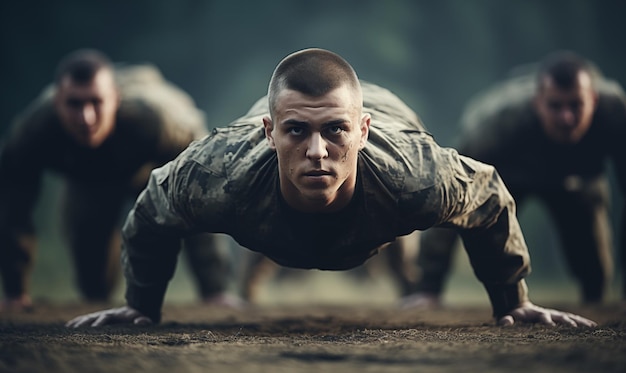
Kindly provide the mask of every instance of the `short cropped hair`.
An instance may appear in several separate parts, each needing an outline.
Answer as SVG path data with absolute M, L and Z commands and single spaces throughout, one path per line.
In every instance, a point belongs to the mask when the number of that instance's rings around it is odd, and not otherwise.
M 113 70 L 113 65 L 109 58 L 103 53 L 97 50 L 89 49 L 82 49 L 73 52 L 64 57 L 57 66 L 55 74 L 55 81 L 58 85 L 68 75 L 73 82 L 80 84 L 88 83 L 93 80 L 96 73 L 103 69 L 108 69 Z
M 561 89 L 571 89 L 577 84 L 578 78 L 578 74 L 582 71 L 589 73 L 593 81 L 597 72 L 593 64 L 584 58 L 573 52 L 569 51 L 557 51 L 547 56 L 540 64 L 537 76 L 539 89 L 541 89 L 545 77 L 551 78 L 555 85 Z
M 282 89 L 291 89 L 313 97 L 319 97 L 345 84 L 354 89 L 358 94 L 362 95 L 359 81 L 356 73 L 350 64 L 340 56 L 327 50 L 316 48 L 311 48 L 295 52 L 287 56 L 278 64 L 273 73 L 268 88 L 268 97 L 270 112 L 274 112 L 276 99 Z

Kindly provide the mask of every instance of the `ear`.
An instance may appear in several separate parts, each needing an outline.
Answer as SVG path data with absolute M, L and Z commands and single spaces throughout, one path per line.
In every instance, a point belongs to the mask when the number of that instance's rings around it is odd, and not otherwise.
M 363 149 L 365 146 L 367 142 L 369 134 L 369 130 L 371 121 L 371 115 L 369 114 L 364 114 L 362 118 L 361 119 L 360 127 L 361 133 L 360 144 L 359 149 Z
M 276 148 L 275 143 L 272 134 L 273 128 L 273 124 L 272 119 L 268 116 L 264 117 L 263 116 L 263 120 L 265 135 L 268 141 L 269 147 L 273 150 L 277 149 Z

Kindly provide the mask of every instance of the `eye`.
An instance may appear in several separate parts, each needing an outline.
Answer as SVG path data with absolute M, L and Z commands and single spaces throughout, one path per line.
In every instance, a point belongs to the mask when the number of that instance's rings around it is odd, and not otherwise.
M 573 101 L 575 102 L 571 102 L 569 106 L 570 106 L 570 109 L 574 112 L 576 112 L 580 110 L 582 106 L 582 103 L 578 101 Z
M 343 128 L 337 125 L 332 125 L 334 126 L 329 126 L 327 129 L 328 133 L 329 133 L 332 135 L 338 135 L 342 133 L 343 132 Z
M 83 102 L 81 100 L 73 99 L 72 100 L 71 98 L 66 101 L 67 106 L 73 109 L 79 109 L 83 106 Z
M 562 105 L 558 102 L 550 101 L 547 105 L 550 110 L 556 112 L 560 110 Z
M 303 134 L 304 133 L 304 129 L 301 127 L 296 126 L 292 127 L 289 127 L 287 130 L 288 133 L 292 135 L 299 136 Z

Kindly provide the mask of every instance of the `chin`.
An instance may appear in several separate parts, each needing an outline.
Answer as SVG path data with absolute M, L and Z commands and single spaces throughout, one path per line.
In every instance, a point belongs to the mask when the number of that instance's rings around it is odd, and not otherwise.
M 323 210 L 327 207 L 332 203 L 332 199 L 328 195 L 310 194 L 304 194 L 302 200 L 304 205 L 308 206 L 308 210 L 317 210 L 315 211 Z
M 568 135 L 561 136 L 559 140 L 561 143 L 570 144 L 575 144 L 579 142 L 582 138 L 583 137 L 577 134 L 566 134 Z

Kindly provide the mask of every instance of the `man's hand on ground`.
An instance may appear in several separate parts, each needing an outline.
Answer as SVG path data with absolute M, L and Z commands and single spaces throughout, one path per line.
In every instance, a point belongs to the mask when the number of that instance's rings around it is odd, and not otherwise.
M 498 324 L 502 326 L 509 326 L 514 324 L 517 322 L 538 323 L 551 326 L 558 325 L 567 325 L 575 327 L 581 326 L 588 327 L 593 327 L 597 326 L 597 323 L 581 316 L 556 310 L 539 307 L 530 302 L 527 302 L 509 312 L 498 320 Z
M 145 325 L 152 324 L 151 319 L 145 316 L 135 309 L 128 306 L 122 306 L 124 307 L 115 308 L 96 312 L 76 317 L 65 324 L 66 327 L 73 328 L 78 328 L 84 326 L 89 326 L 96 327 L 110 324 L 121 323 L 131 323 L 137 325 Z

